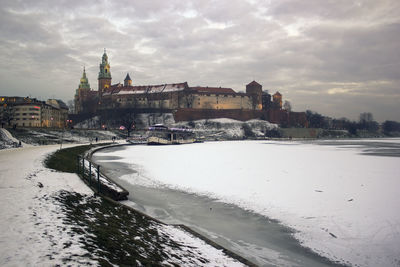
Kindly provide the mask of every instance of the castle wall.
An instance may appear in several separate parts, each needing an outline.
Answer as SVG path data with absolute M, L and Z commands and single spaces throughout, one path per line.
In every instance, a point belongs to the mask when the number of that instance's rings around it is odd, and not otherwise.
M 199 109 L 209 109 L 216 110 L 225 109 L 229 110 L 234 109 L 253 110 L 252 97 L 245 94 L 200 94 L 184 92 L 173 92 L 171 93 L 134 94 L 122 94 L 120 95 L 116 94 L 103 96 L 102 103 L 102 109 L 111 108 L 137 108 L 170 109 L 186 108 Z M 262 107 L 257 105 L 256 109 L 260 111 Z
M 174 116 L 175 121 L 189 121 L 205 119 L 228 118 L 243 121 L 254 119 L 263 119 L 268 121 L 272 123 L 283 124 L 288 126 L 307 127 L 308 125 L 304 112 L 288 112 L 284 110 L 254 110 L 232 109 L 217 110 L 213 109 L 200 109 L 182 108 L 175 111 Z
M 176 122 L 183 121 L 189 121 L 205 119 L 226 118 L 234 119 L 242 121 L 246 121 L 252 119 L 261 117 L 260 111 L 247 110 L 237 109 L 223 109 L 219 110 L 211 109 L 198 109 L 182 108 L 173 113 Z
M 102 102 L 101 109 L 116 108 L 126 108 L 149 109 L 174 109 L 178 108 L 178 93 L 158 93 L 156 94 L 126 94 L 118 95 L 104 96 Z
M 229 110 L 236 109 L 243 109 L 247 110 L 252 109 L 251 97 L 244 94 L 206 94 L 190 93 L 180 94 L 179 104 L 179 108 L 205 109 L 220 110 L 225 109 Z

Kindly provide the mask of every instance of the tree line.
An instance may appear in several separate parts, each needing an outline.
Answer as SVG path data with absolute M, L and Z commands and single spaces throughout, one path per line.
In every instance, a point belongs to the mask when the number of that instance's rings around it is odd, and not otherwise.
M 381 124 L 380 124 L 374 120 L 372 113 L 366 112 L 360 114 L 358 121 L 352 121 L 346 118 L 341 118 L 337 119 L 322 115 L 316 112 L 310 110 L 306 110 L 306 115 L 310 128 L 318 128 L 330 130 L 346 130 L 352 135 L 358 135 L 362 131 L 370 133 L 381 133 L 388 136 L 400 136 L 400 124 L 399 122 L 387 120 Z

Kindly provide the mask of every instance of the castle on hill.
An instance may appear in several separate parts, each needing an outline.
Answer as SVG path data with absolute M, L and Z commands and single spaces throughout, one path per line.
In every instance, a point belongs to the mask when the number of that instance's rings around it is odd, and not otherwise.
M 245 93 L 235 92 L 232 88 L 189 86 L 187 82 L 155 85 L 134 85 L 128 72 L 123 83 L 112 84 L 111 69 L 105 49 L 99 66 L 98 83 L 98 90 L 92 90 L 84 68 L 80 83 L 74 98 L 76 114 L 100 114 L 112 110 L 125 110 L 130 112 L 135 111 L 143 113 L 157 112 L 162 113 L 173 113 L 176 121 L 201 119 L 218 118 L 222 117 L 243 120 L 262 118 L 278 123 L 284 120 L 288 120 L 289 112 L 282 109 L 282 95 L 278 92 L 271 96 L 268 92 L 262 90 L 262 85 L 254 81 L 247 84 Z

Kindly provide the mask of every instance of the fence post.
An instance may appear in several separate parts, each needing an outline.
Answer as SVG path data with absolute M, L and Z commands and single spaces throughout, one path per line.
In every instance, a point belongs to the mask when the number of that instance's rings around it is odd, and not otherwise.
M 78 175 L 80 171 L 80 158 L 81 157 L 77 156 L 77 171 Z
M 83 156 L 82 158 L 82 178 L 84 178 L 84 174 L 85 170 L 84 160 L 85 160 Z
M 88 175 L 89 182 L 90 184 L 91 178 L 91 170 L 92 164 L 90 160 L 89 163 L 89 177 Z
M 100 167 L 98 164 L 97 169 L 97 176 L 98 188 L 98 192 L 99 194 L 101 190 L 100 181 Z

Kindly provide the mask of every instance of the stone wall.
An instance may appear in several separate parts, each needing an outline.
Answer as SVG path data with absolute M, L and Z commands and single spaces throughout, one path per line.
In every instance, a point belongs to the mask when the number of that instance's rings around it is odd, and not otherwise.
M 230 94 L 193 94 L 193 100 L 192 109 L 213 109 L 215 110 L 226 109 L 230 110 L 235 109 L 240 109 L 251 110 L 252 106 L 251 97 L 246 95 Z
M 245 110 L 237 109 L 232 109 L 228 110 L 228 109 L 223 110 L 205 109 L 200 110 L 198 109 L 192 109 L 186 108 L 184 109 L 180 109 L 174 112 L 174 118 L 176 122 L 183 121 L 189 121 L 205 119 L 228 118 L 237 120 L 244 121 L 261 117 L 262 111 Z
M 305 127 L 309 126 L 304 112 L 288 112 L 284 110 L 253 110 L 231 109 L 218 110 L 212 109 L 201 109 L 203 110 L 196 109 L 184 108 L 174 111 L 174 117 L 175 121 L 191 121 L 204 119 L 227 118 L 243 121 L 254 119 L 261 119 L 269 121 L 269 122 L 287 126 Z

